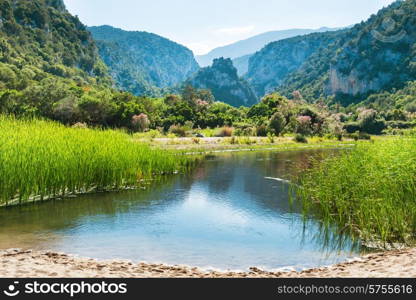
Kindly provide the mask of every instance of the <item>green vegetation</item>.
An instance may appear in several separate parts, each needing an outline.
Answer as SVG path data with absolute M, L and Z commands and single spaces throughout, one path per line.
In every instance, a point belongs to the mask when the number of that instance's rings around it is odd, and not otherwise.
M 324 102 L 320 101 L 310 104 L 307 97 L 298 92 L 291 93 L 290 100 L 275 93 L 266 96 L 258 103 L 246 82 L 239 78 L 230 60 L 218 59 L 212 68 L 202 69 L 190 82 L 204 89 L 196 89 L 189 85 L 176 89 L 177 93 L 156 98 L 137 96 L 127 92 L 121 92 L 112 88 L 113 84 L 106 67 L 99 57 L 97 48 L 90 34 L 77 18 L 70 15 L 65 9 L 62 1 L 16 1 L 6 0 L 1 2 L 0 11 L 3 20 L 0 29 L 0 113 L 19 116 L 48 118 L 69 125 L 81 123 L 88 127 L 111 128 L 121 128 L 135 132 L 153 132 L 154 136 L 170 134 L 183 137 L 198 132 L 206 136 L 220 135 L 223 127 L 231 127 L 233 136 L 280 136 L 286 134 L 301 134 L 307 137 L 329 135 L 341 139 L 346 136 L 361 133 L 378 134 L 415 127 L 415 95 L 413 83 L 396 92 L 375 94 L 362 105 L 343 107 L 337 104 L 328 107 Z M 120 42 L 116 29 L 105 30 L 100 27 L 92 30 L 99 39 L 106 39 L 110 44 L 142 38 L 157 42 L 159 37 L 142 33 L 127 33 Z M 116 51 L 110 60 L 126 65 L 118 55 L 127 56 Z M 228 76 L 233 84 L 223 86 L 222 74 Z M 221 100 L 237 106 L 244 104 L 252 107 L 236 107 L 214 100 Z M 119 88 L 134 91 L 131 87 L 123 86 L 116 80 Z M 140 52 L 143 57 L 150 54 L 147 48 Z M 141 82 L 132 74 L 132 84 Z M 112 75 L 117 67 L 110 65 Z M 152 88 L 143 93 L 154 94 Z M 321 44 L 317 35 L 315 44 Z M 329 35 L 338 35 L 334 31 Z
M 217 101 L 221 101 L 236 107 L 244 106 L 248 107 L 256 104 L 258 100 L 254 92 L 246 81 L 238 76 L 236 67 L 234 67 L 231 59 L 218 58 L 214 60 L 212 66 L 203 68 L 201 69 L 186 82 L 197 88 L 206 89 L 210 90 Z
M 189 78 L 193 74 L 198 71 L 199 67 L 194 58 L 192 51 L 185 47 L 160 36 L 148 32 L 126 31 L 109 26 L 89 27 L 88 29 L 96 40 L 101 58 L 109 68 L 111 74 L 119 89 L 130 92 L 136 95 L 148 95 L 152 96 L 159 95 L 164 92 L 160 89 L 165 88 L 173 87 L 180 84 Z
M 106 68 L 97 54 L 95 43 L 83 24 L 78 19 L 67 12 L 62 0 L 13 1 L 9 0 L 1 0 L 0 5 L 0 14 L 1 18 L 0 29 L 0 55 L 1 79 L 13 88 L 17 87 L 21 90 L 31 85 L 33 81 L 41 81 L 48 76 L 56 76 L 62 78 L 71 78 L 76 82 L 80 82 L 109 84 L 110 82 L 106 72 Z
M 298 91 L 308 103 L 323 100 L 330 104 L 339 104 L 346 106 L 363 102 L 371 94 L 403 88 L 407 82 L 415 80 L 416 76 L 416 66 L 415 62 L 416 52 L 415 43 L 416 0 L 407 0 L 405 1 L 396 1 L 372 16 L 366 21 L 349 28 L 335 32 L 317 33 L 271 43 L 253 56 L 250 60 L 249 68 L 246 78 L 253 86 L 258 94 L 262 96 L 266 93 L 276 90 L 283 95 L 291 97 L 293 92 Z
M 150 148 L 145 145 L 133 141 L 129 135 L 116 131 L 109 131 L 93 130 L 82 128 L 69 128 L 54 122 L 34 120 L 19 120 L 9 117 L 0 116 L 0 205 L 6 205 L 16 202 L 21 203 L 35 199 L 39 200 L 54 197 L 61 197 L 67 194 L 81 193 L 93 190 L 114 190 L 138 186 L 142 180 L 149 179 L 161 174 L 173 173 L 185 169 L 189 164 L 189 158 L 169 152 Z
M 334 32 L 312 33 L 312 34 L 298 36 L 270 43 L 251 57 L 250 56 L 248 73 L 244 76 L 252 86 L 258 96 L 261 97 L 273 91 L 291 78 L 302 65 L 309 62 L 309 58 L 315 53 L 322 49 L 327 49 L 329 45 L 333 43 L 342 31 Z M 293 80 L 297 83 L 301 83 L 306 85 L 310 79 L 323 74 L 309 67 L 306 74 L 301 74 Z M 292 89 L 292 85 L 288 88 L 293 91 L 299 87 Z
M 409 136 L 398 138 L 379 138 L 372 142 L 362 142 L 354 149 L 328 159 L 321 163 L 314 163 L 312 168 L 298 179 L 296 190 L 298 200 L 302 202 L 305 215 L 313 214 L 323 220 L 325 225 L 338 224 L 341 233 L 348 232 L 354 236 L 368 242 L 379 241 L 386 243 L 402 243 L 408 245 L 415 244 L 416 237 L 416 137 Z

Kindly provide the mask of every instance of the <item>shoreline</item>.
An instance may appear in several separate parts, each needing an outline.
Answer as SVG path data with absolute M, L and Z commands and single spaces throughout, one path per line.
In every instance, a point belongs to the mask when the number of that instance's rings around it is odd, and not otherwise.
M 409 249 L 391 251 L 366 255 L 348 262 L 338 264 L 328 267 L 310 269 L 299 272 L 292 271 L 288 272 L 271 272 L 254 267 L 246 272 L 218 271 L 205 271 L 196 267 L 145 263 L 134 263 L 124 260 L 117 260 L 99 261 L 94 259 L 82 258 L 62 253 L 47 251 L 36 251 L 16 249 L 0 250 L 0 278 L 58 278 L 62 277 L 67 278 L 306 278 L 386 278 L 390 277 L 399 278 L 416 278 L 416 248 Z

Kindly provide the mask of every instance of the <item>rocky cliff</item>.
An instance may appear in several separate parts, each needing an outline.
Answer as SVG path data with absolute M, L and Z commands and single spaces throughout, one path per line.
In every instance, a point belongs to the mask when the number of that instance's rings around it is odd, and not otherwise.
M 271 92 L 284 82 L 288 75 L 297 70 L 310 56 L 321 48 L 326 47 L 333 42 L 338 33 L 327 32 L 325 33 L 316 33 L 304 36 L 300 36 L 293 38 L 279 41 L 271 43 L 251 57 L 249 61 L 248 72 L 245 77 L 252 86 L 256 92 L 257 96 L 261 97 Z
M 243 79 L 238 76 L 237 71 L 230 59 L 218 58 L 220 59 L 215 59 L 212 66 L 201 69 L 187 82 L 196 88 L 203 89 L 209 89 L 212 93 L 217 101 L 224 102 L 237 107 L 242 106 L 250 106 L 258 102 L 257 98 L 248 83 Z

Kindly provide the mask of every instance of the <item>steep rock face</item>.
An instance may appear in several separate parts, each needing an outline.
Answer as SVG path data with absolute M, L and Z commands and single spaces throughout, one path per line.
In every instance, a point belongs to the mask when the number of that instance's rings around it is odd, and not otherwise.
M 384 86 L 393 79 L 393 75 L 389 73 L 381 73 L 372 79 L 368 80 L 364 80 L 360 79 L 360 74 L 356 70 L 352 70 L 348 75 L 342 73 L 338 70 L 331 66 L 329 73 L 329 78 L 328 82 L 325 87 L 325 94 L 328 95 L 339 94 L 354 95 L 365 94 L 371 91 L 376 91 L 380 90 Z
M 268 93 L 273 91 L 277 87 L 285 80 L 288 75 L 295 71 L 314 53 L 319 49 L 327 46 L 334 41 L 337 34 L 333 32 L 316 33 L 305 36 L 301 36 L 271 43 L 250 58 L 249 63 L 248 72 L 245 77 L 256 91 L 257 96 L 261 97 Z
M 148 94 L 155 90 L 153 87 L 161 88 L 172 87 L 184 81 L 197 71 L 199 67 L 194 58 L 192 51 L 183 46 L 155 34 L 144 32 L 134 32 L 126 31 L 108 26 L 90 27 L 89 29 L 97 41 L 101 57 L 108 66 L 113 77 L 116 81 L 119 88 L 135 93 L 137 95 Z
M 329 79 L 325 86 L 326 95 L 345 94 L 354 96 L 396 87 L 400 87 L 407 81 L 416 79 L 416 49 L 415 45 L 416 39 L 416 1 L 409 0 L 404 2 L 397 2 L 387 8 L 380 11 L 377 15 L 372 17 L 365 23 L 356 26 L 348 33 L 352 40 L 345 44 L 336 54 L 330 66 Z
M 209 89 L 212 93 L 217 101 L 221 101 L 237 107 L 242 106 L 250 106 L 257 103 L 257 99 L 251 88 L 246 81 L 242 79 L 238 76 L 237 71 L 230 59 L 218 58 L 220 59 L 215 59 L 212 66 L 200 69 L 193 77 L 188 80 L 188 83 L 199 89 Z

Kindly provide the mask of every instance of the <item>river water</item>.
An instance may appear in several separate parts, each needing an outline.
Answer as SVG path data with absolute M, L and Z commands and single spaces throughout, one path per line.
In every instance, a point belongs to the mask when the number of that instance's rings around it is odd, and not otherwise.
M 189 265 L 209 269 L 232 270 L 245 270 L 253 266 L 269 270 L 286 269 L 299 269 L 329 265 L 360 254 L 347 237 L 338 242 L 337 236 L 325 236 L 317 221 L 310 221 L 305 225 L 297 207 L 289 204 L 289 185 L 287 181 L 295 174 L 302 171 L 312 157 L 317 158 L 327 155 L 335 155 L 336 151 L 319 151 L 265 152 L 238 154 L 224 154 L 208 157 L 196 169 L 185 175 L 178 175 L 152 185 L 143 190 L 85 195 L 75 198 L 27 205 L 20 207 L 0 209 L 0 248 L 24 248 L 59 251 L 86 257 L 101 259 L 127 259 L 136 262 L 145 262 Z

